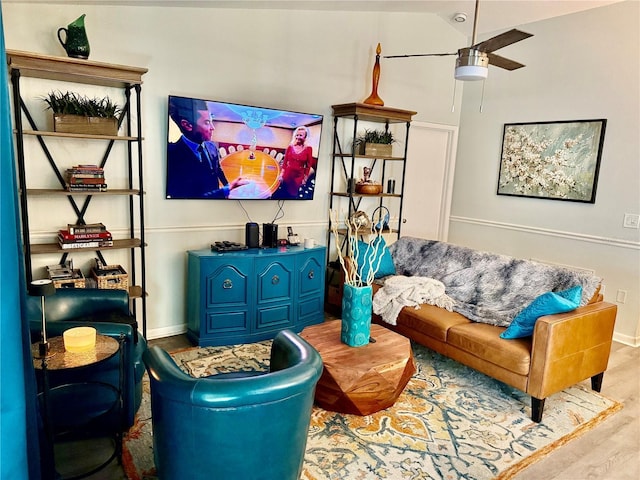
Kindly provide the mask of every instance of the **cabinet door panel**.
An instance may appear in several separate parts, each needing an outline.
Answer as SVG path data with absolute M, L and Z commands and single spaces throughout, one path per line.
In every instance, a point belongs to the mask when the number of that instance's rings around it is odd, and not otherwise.
M 251 262 L 239 262 L 233 265 L 227 264 L 219 265 L 215 265 L 210 268 L 203 267 L 203 274 L 205 278 L 206 292 L 205 304 L 207 309 L 214 307 L 228 306 L 246 306 L 249 301 L 249 278 L 251 271 Z
M 219 334 L 226 333 L 241 332 L 247 330 L 248 324 L 247 312 L 231 312 L 209 313 L 207 315 L 206 333 L 215 333 Z
M 300 256 L 300 266 L 298 270 L 298 288 L 299 296 L 308 295 L 322 291 L 324 284 L 324 269 L 323 265 L 324 261 L 324 252 L 317 253 L 313 253 L 305 254 Z
M 298 307 L 298 318 L 303 322 L 310 316 L 323 316 L 323 296 L 314 296 L 316 297 L 311 297 L 299 302 Z
M 285 328 L 293 324 L 293 319 L 291 313 L 291 304 L 285 304 L 277 306 L 259 309 L 256 327 L 257 331 L 271 329 L 276 327 L 281 328 Z
M 293 270 L 292 272 L 293 259 L 288 259 L 284 261 L 273 259 L 268 259 L 268 261 L 262 261 L 257 262 L 258 282 L 258 294 L 257 298 L 258 304 L 265 302 L 282 301 L 291 299 L 293 292 Z

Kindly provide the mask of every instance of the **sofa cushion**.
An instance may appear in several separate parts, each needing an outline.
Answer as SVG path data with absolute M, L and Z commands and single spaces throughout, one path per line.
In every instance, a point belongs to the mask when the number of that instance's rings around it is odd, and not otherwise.
M 516 316 L 510 325 L 500 336 L 506 339 L 520 338 L 530 336 L 533 334 L 535 324 L 538 318 L 545 315 L 550 315 L 558 313 L 562 313 L 574 310 L 579 306 L 582 292 L 581 286 L 577 286 L 570 289 L 559 292 L 548 292 L 538 297 L 520 313 Z
M 530 367 L 531 338 L 508 340 L 502 339 L 500 335 L 504 328 L 486 324 L 469 322 L 470 323 L 453 326 L 448 330 L 447 341 L 449 345 L 465 351 L 477 357 L 520 375 L 528 375 Z
M 448 330 L 453 326 L 470 324 L 471 322 L 461 315 L 455 312 L 450 312 L 442 308 L 430 305 L 424 304 L 418 309 L 404 307 L 397 320 L 397 324 L 405 326 L 446 343 Z
M 356 260 L 359 275 L 362 280 L 366 279 L 372 267 L 375 271 L 374 278 L 379 278 L 395 274 L 396 270 L 393 260 L 383 237 L 380 236 L 375 238 L 370 244 L 362 241 L 358 241 L 358 254 Z M 374 250 L 376 246 L 378 250 Z

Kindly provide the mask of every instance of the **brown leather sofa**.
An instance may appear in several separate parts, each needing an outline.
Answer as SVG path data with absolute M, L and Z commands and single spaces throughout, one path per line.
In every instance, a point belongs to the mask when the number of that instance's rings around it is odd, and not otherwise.
M 617 306 L 603 301 L 600 295 L 595 302 L 567 313 L 544 316 L 538 319 L 532 337 L 510 340 L 499 338 L 505 328 L 471 321 L 457 313 L 429 305 L 423 305 L 418 310 L 405 306 L 397 319 L 397 325 L 393 326 L 383 322 L 379 316 L 374 315 L 374 321 L 442 354 L 531 395 L 532 421 L 541 422 L 545 398 L 590 377 L 593 390 L 599 391 L 607 365 L 611 346 Z
M 549 396 L 590 377 L 593 390 L 600 391 L 611 348 L 617 306 L 603 301 L 598 287 L 588 303 L 571 312 L 544 316 L 537 319 L 532 337 L 505 340 L 499 336 L 507 327 L 471 321 L 459 313 L 430 305 L 423 305 L 418 309 L 406 306 L 402 309 L 394 326 L 382 321 L 381 317 L 375 315 L 373 320 L 431 349 L 531 395 L 531 419 L 536 422 L 541 422 L 545 399 Z M 403 238 L 389 247 L 395 262 L 397 258 L 392 254 L 402 247 Z M 421 259 L 413 252 L 409 257 L 412 264 Z M 409 241 L 420 242 L 422 252 L 425 247 L 422 240 L 414 239 Z M 374 284 L 374 293 L 381 287 Z

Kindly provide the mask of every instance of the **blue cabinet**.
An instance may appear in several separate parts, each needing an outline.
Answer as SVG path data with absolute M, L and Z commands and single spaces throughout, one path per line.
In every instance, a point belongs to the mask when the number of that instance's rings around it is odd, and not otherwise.
M 286 328 L 299 332 L 306 326 L 322 322 L 324 318 L 324 270 L 326 251 L 324 245 L 308 249 L 297 247 L 284 247 L 268 249 L 253 249 L 235 252 L 213 252 L 209 250 L 188 251 L 187 313 L 188 321 L 188 337 L 200 346 L 207 346 L 254 342 L 271 338 L 279 331 Z

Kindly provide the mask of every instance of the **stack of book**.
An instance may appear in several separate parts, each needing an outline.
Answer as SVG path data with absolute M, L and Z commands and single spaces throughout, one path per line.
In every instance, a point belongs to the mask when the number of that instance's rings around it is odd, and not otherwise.
M 77 165 L 66 170 L 66 187 L 68 191 L 104 191 L 108 188 L 105 182 L 104 169 L 96 165 Z
M 72 260 L 67 260 L 63 265 L 52 265 L 46 267 L 48 272 L 49 277 L 53 282 L 55 288 L 86 288 L 86 280 L 80 269 L 74 269 L 73 266 Z
M 113 240 L 111 234 L 101 222 L 95 224 L 79 225 L 69 224 L 67 229 L 61 229 L 58 233 L 58 238 L 59 244 L 62 249 L 85 248 L 96 248 L 113 246 Z

